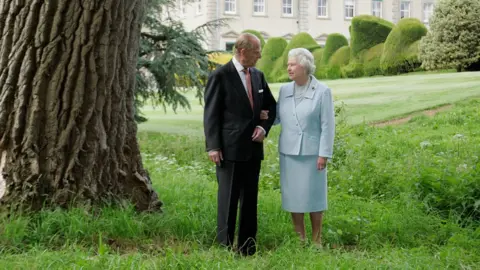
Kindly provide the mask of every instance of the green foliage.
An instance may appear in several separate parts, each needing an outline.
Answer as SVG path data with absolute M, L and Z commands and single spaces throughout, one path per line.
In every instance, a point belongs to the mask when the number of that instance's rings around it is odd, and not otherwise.
M 329 66 L 335 66 L 342 67 L 348 64 L 350 60 L 351 50 L 349 46 L 344 46 L 340 48 L 339 48 L 331 57 L 328 62 Z
M 325 73 L 326 71 L 326 66 L 323 65 L 322 60 L 324 53 L 324 48 L 323 48 L 315 50 L 312 54 L 313 54 L 316 68 L 314 75 L 317 79 L 327 78 Z
M 287 46 L 287 42 L 284 38 L 280 37 L 272 37 L 274 38 L 269 38 L 265 46 L 262 51 L 262 57 L 257 63 L 257 68 L 263 72 L 269 82 L 274 81 L 275 78 L 271 77 L 274 67 L 276 61 L 282 56 L 283 52 Z
M 342 73 L 342 77 L 347 78 L 357 78 L 362 77 L 365 75 L 364 72 L 363 64 L 359 62 L 355 61 L 351 61 L 348 65 L 341 68 Z
M 443 0 L 436 3 L 433 15 L 430 19 L 430 30 L 421 42 L 419 55 L 423 67 L 428 70 L 451 68 L 455 68 L 459 71 L 469 69 L 477 64 L 480 71 L 480 22 L 479 18 L 480 10 L 480 1 L 476 0 Z
M 427 31 L 426 27 L 417 18 L 403 18 L 399 22 L 392 31 L 385 42 L 383 54 L 381 60 L 381 68 L 385 74 L 398 74 L 412 71 L 421 64 L 417 57 L 418 47 L 418 43 L 414 43 L 426 35 Z
M 12 215 L 0 217 L 0 269 L 63 269 L 67 265 L 71 268 L 116 269 L 154 269 L 163 266 L 174 269 L 276 269 L 309 268 L 371 269 L 373 262 L 377 268 L 388 269 L 392 268 L 447 269 L 459 264 L 466 269 L 476 269 L 479 261 L 480 232 L 477 221 L 473 221 L 480 185 L 478 152 L 480 144 L 480 135 L 475 131 L 479 124 L 480 102 L 476 100 L 457 104 L 454 109 L 432 118 L 418 117 L 403 126 L 377 128 L 365 125 L 353 126 L 339 124 L 336 133 L 334 158 L 329 164 L 329 209 L 324 218 L 322 236 L 325 247 L 322 252 L 308 246 L 300 248 L 288 213 L 281 210 L 281 195 L 278 189 L 278 157 L 277 140 L 280 128 L 275 126 L 265 142 L 266 156 L 262 166 L 258 210 L 259 214 L 258 253 L 252 258 L 240 259 L 232 253 L 214 244 L 216 220 L 216 192 L 215 167 L 206 157 L 202 136 L 139 132 L 139 139 L 146 168 L 150 170 L 154 187 L 162 189 L 162 199 L 165 203 L 165 213 L 136 213 L 132 207 L 119 208 L 55 210 L 38 212 L 32 215 Z M 310 227 L 306 221 L 308 234 Z
M 190 109 L 190 105 L 184 94 L 186 90 L 195 91 L 199 100 L 203 95 L 203 90 L 209 70 L 213 65 L 209 60 L 207 51 L 202 48 L 202 44 L 205 40 L 206 34 L 212 30 L 225 24 L 225 19 L 208 22 L 191 31 L 187 31 L 182 23 L 169 17 L 165 18 L 158 16 L 174 4 L 174 0 L 154 0 L 149 2 L 142 29 L 137 67 L 135 96 L 135 117 L 138 123 L 148 120 L 141 113 L 141 107 L 148 101 L 165 108 L 170 107 L 175 111 L 179 108 Z
M 328 35 L 324 50 L 323 52 L 324 54 L 322 59 L 322 63 L 326 65 L 328 64 L 330 59 L 335 52 L 339 49 L 345 46 L 348 46 L 348 42 L 346 38 L 341 34 L 337 33 L 333 33 L 333 34 Z
M 351 41 L 352 57 L 356 57 L 363 51 L 371 48 L 378 44 L 385 42 L 385 41 L 395 25 L 390 22 L 385 20 L 371 15 L 361 15 L 353 18 L 351 25 Z
M 381 59 L 384 49 L 384 43 L 381 43 L 367 50 L 363 56 L 362 57 L 364 66 L 364 70 L 365 76 L 372 76 L 379 75 L 383 74 L 380 64 Z

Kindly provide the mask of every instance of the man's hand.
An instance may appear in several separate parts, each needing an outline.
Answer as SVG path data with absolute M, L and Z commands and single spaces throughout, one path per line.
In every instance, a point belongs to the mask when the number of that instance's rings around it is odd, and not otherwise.
M 223 161 L 223 156 L 221 151 L 219 150 L 208 151 L 209 158 L 210 160 L 218 165 Z
M 268 116 L 269 111 L 267 110 L 261 110 L 260 116 L 260 120 L 268 120 L 269 117 Z
M 317 162 L 317 169 L 321 171 L 325 169 L 327 162 L 327 158 L 323 157 L 318 157 Z
M 252 136 L 252 140 L 256 142 L 262 142 L 264 140 L 265 136 L 264 132 L 261 128 L 257 127 L 256 127 Z

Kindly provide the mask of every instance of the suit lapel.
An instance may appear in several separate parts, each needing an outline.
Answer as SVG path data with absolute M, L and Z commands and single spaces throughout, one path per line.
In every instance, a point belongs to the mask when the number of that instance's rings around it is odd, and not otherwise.
M 232 75 L 230 77 L 234 86 L 235 90 L 240 98 L 244 104 L 250 108 L 250 102 L 248 98 L 246 90 L 238 73 L 232 61 L 231 60 L 228 64 Z

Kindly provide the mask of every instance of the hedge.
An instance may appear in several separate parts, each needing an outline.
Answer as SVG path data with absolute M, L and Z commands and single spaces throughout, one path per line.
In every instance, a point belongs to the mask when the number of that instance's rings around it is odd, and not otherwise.
M 324 71 L 325 67 L 322 62 L 323 62 L 324 49 L 322 48 L 323 49 L 318 49 L 313 52 L 314 60 L 316 68 L 314 75 L 317 79 L 325 78 L 325 76 Z
M 323 53 L 324 53 L 322 60 L 322 64 L 326 65 L 328 64 L 330 59 L 335 52 L 340 48 L 346 46 L 348 46 L 348 41 L 344 35 L 338 33 L 334 33 L 329 35 L 328 35 L 327 39 Z
M 329 60 L 328 64 L 330 67 L 339 66 L 337 67 L 342 67 L 349 64 L 350 58 L 351 50 L 349 46 L 344 46 L 336 50 L 336 51 L 331 57 Z
M 392 31 L 385 42 L 383 53 L 381 60 L 381 68 L 384 74 L 397 74 L 412 71 L 421 64 L 418 58 L 418 47 L 420 39 L 427 34 L 427 28 L 417 18 L 405 18 L 400 20 L 396 26 Z
M 274 78 L 270 77 L 275 66 L 275 62 L 282 56 L 284 51 L 287 46 L 287 42 L 284 38 L 280 37 L 272 37 L 274 38 L 269 38 L 265 46 L 262 51 L 262 57 L 257 63 L 257 68 L 263 71 L 268 81 L 273 81 Z
M 380 18 L 370 15 L 361 15 L 353 18 L 351 25 L 351 43 L 352 57 L 356 57 L 363 51 L 371 48 L 380 43 L 384 43 L 387 38 L 392 30 L 395 24 Z
M 384 43 L 380 43 L 366 51 L 364 55 L 362 57 L 364 68 L 364 72 L 365 76 L 369 76 L 380 75 L 382 74 L 382 69 L 381 71 L 380 63 L 384 48 Z

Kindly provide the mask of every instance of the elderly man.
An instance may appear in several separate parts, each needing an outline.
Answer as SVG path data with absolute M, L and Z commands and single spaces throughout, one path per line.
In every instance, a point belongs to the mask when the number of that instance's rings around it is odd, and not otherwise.
M 238 241 L 238 251 L 243 255 L 253 255 L 256 251 L 257 215 L 257 206 L 259 174 L 263 157 L 263 140 L 267 135 L 275 119 L 276 103 L 262 72 L 254 68 L 255 64 L 261 57 L 261 47 L 259 39 L 253 35 L 244 32 L 235 43 L 236 53 L 231 61 L 215 70 L 209 77 L 205 90 L 204 129 L 206 140 L 206 148 L 210 160 L 217 164 L 216 171 L 218 186 L 217 241 L 221 244 L 228 247 L 233 246 L 238 203 L 240 202 L 240 213 Z M 261 110 L 269 110 L 269 118 L 261 121 L 260 114 Z

